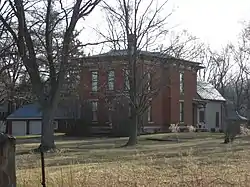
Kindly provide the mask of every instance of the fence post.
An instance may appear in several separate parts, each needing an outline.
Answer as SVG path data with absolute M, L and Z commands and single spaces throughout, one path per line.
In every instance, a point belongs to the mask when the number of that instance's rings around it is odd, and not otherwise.
M 41 162 L 42 176 L 42 183 L 41 183 L 43 187 L 46 187 L 46 183 L 45 170 L 44 155 L 44 153 L 41 147 Z
M 16 173 L 15 154 L 15 150 L 16 142 L 15 138 L 6 134 L 0 133 L 0 187 L 16 187 Z

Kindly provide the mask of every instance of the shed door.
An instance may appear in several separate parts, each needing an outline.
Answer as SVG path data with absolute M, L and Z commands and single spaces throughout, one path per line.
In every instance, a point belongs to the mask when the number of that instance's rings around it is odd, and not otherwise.
M 41 134 L 41 121 L 30 121 L 29 126 L 29 133 L 32 134 Z
M 22 136 L 26 135 L 26 121 L 12 121 L 12 135 L 17 136 Z

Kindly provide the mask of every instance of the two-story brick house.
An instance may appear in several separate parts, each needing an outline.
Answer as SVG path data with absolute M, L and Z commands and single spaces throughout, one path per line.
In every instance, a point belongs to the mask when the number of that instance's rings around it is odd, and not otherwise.
M 200 101 L 196 98 L 197 94 L 197 71 L 202 68 L 203 68 L 200 63 L 174 58 L 155 52 L 139 52 L 138 59 L 138 64 L 150 66 L 155 66 L 153 73 L 155 73 L 150 77 L 161 77 L 161 82 L 164 82 L 164 86 L 162 83 L 158 93 L 151 99 L 151 103 L 148 107 L 146 117 L 144 121 L 144 129 L 160 130 L 164 130 L 168 129 L 169 124 L 178 123 L 185 125 L 197 125 L 197 107 Z M 109 113 L 113 113 L 107 105 L 107 98 L 116 99 L 118 95 L 121 96 L 125 95 L 126 91 L 126 87 L 128 80 L 126 72 L 126 68 L 128 63 L 126 50 L 122 50 L 116 51 L 112 50 L 110 52 L 98 55 L 86 57 L 82 59 L 82 68 L 80 86 L 80 100 L 83 102 L 89 101 L 91 105 L 92 111 L 91 119 L 94 127 L 103 128 L 112 128 L 111 124 L 112 120 Z M 128 105 L 121 105 L 120 110 L 116 109 L 115 117 L 123 116 L 129 113 Z M 152 86 L 154 86 L 155 79 L 152 78 Z M 141 68 L 143 72 L 145 69 Z M 124 116 L 127 118 L 128 114 Z

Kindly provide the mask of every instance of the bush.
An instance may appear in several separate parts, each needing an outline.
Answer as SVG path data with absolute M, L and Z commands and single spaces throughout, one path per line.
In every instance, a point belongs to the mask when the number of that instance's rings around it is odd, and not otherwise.
M 196 132 L 196 128 L 194 126 L 190 125 L 187 126 L 188 132 Z
M 216 129 L 215 128 L 211 128 L 210 131 L 214 133 L 216 132 Z
M 179 125 L 177 124 L 170 124 L 169 130 L 171 130 L 169 131 L 173 133 L 180 132 L 181 131 Z
M 244 135 L 248 135 L 250 131 L 245 125 L 240 125 L 240 134 Z
M 112 135 L 117 136 L 127 136 L 129 135 L 130 123 L 130 119 L 124 119 L 122 120 L 121 120 L 118 122 L 113 123 L 112 130 Z
M 89 122 L 84 120 L 71 120 L 69 123 L 69 128 L 67 129 L 67 133 L 65 134 L 72 136 L 90 136 L 91 134 L 91 125 L 93 125 Z

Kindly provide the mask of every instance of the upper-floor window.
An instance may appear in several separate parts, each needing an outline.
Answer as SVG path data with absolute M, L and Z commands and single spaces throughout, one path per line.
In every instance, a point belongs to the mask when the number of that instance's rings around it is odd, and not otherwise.
M 152 122 L 152 106 L 150 102 L 150 105 L 148 107 L 148 112 L 147 110 L 148 114 L 147 116 L 148 118 L 148 122 Z
M 180 72 L 180 93 L 184 93 L 184 72 Z
M 180 122 L 184 122 L 184 102 L 182 101 L 180 101 L 180 119 L 179 120 Z
M 112 70 L 108 72 L 108 90 L 114 90 L 115 78 L 115 72 Z
M 124 90 L 129 90 L 130 88 L 129 75 L 129 71 L 130 70 L 126 69 L 124 71 Z
M 92 79 L 91 84 L 92 82 L 92 91 L 95 92 L 98 90 L 98 72 L 96 71 L 92 71 L 91 73 Z
M 92 103 L 92 121 L 97 121 L 97 109 L 98 105 L 97 101 L 92 101 L 91 105 Z
M 152 87 L 152 80 L 151 73 L 147 73 L 147 87 L 148 91 L 150 91 Z

